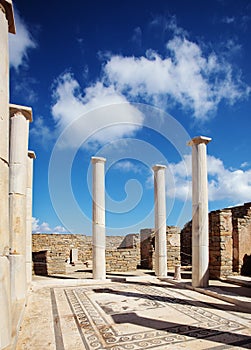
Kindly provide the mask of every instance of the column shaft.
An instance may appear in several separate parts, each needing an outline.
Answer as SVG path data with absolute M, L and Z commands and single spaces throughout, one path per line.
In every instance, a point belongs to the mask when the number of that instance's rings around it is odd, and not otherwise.
M 11 120 L 10 127 L 10 178 L 9 189 L 10 221 L 10 249 L 11 253 L 10 257 L 11 277 L 11 294 L 12 302 L 25 298 L 27 288 L 26 281 L 26 198 L 27 172 L 28 133 L 29 127 L 29 123 L 32 119 L 32 113 L 31 108 L 22 106 L 10 105 L 10 116 Z
M 154 173 L 154 185 L 155 219 L 155 274 L 159 277 L 165 277 L 167 274 L 167 256 L 166 233 L 166 204 L 165 181 L 165 171 L 166 167 L 162 165 L 156 165 L 153 167 Z
M 208 216 L 208 193 L 207 170 L 207 160 L 206 145 L 212 139 L 200 136 L 191 140 L 188 144 L 192 146 L 192 285 L 195 287 L 207 287 L 209 279 L 209 249 Z
M 98 157 L 92 157 L 93 173 L 93 190 L 92 188 L 93 194 L 93 235 L 92 239 L 93 259 L 93 279 L 99 279 L 104 280 L 106 277 L 106 270 L 105 247 L 105 190 L 104 171 L 104 167 L 106 159 Z

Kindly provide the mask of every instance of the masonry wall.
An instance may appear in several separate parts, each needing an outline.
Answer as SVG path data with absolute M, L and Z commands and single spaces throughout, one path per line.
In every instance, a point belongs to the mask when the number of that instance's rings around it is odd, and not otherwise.
M 155 234 L 153 229 L 143 229 L 140 231 L 141 251 L 141 268 L 152 269 L 154 270 L 155 266 Z M 175 226 L 166 226 L 167 252 L 167 269 L 174 269 L 174 266 L 178 263 L 180 263 L 180 229 Z
M 245 203 L 244 205 L 211 212 L 209 214 L 209 266 L 210 278 L 222 278 L 234 273 L 251 276 L 251 203 Z M 184 266 L 192 262 L 192 223 L 190 220 L 181 231 L 181 262 Z
M 245 203 L 244 206 L 240 206 L 232 208 L 233 222 L 232 220 L 233 226 L 233 272 L 240 274 L 251 276 L 251 203 Z
M 209 216 L 209 272 L 210 278 L 221 278 L 232 274 L 232 267 L 233 245 L 232 230 L 233 232 L 232 223 L 232 214 L 230 209 L 225 209 L 211 212 Z
M 39 271 L 47 271 L 48 274 L 59 273 L 65 273 L 65 262 L 70 256 L 71 249 L 78 249 L 78 260 L 81 262 L 92 261 L 92 237 L 84 235 L 60 234 L 32 234 L 32 240 L 33 262 L 35 262 L 34 272 Z M 131 234 L 124 237 L 122 236 L 106 236 L 106 268 L 108 272 L 115 271 L 126 271 L 135 270 L 140 261 L 140 253 L 139 234 Z M 47 267 L 42 268 L 42 264 L 41 259 L 47 263 Z

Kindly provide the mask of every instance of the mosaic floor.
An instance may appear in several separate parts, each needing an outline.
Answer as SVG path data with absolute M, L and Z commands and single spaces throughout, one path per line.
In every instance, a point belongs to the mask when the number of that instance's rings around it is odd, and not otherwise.
M 107 349 L 111 350 L 166 349 L 238 349 L 251 349 L 251 316 L 247 313 L 237 314 L 234 306 L 205 296 L 198 301 L 198 293 L 191 291 L 172 287 L 168 288 L 160 285 L 151 285 L 140 283 L 111 283 L 103 285 L 67 288 L 51 288 L 50 290 L 56 350 L 72 349 L 103 350 Z

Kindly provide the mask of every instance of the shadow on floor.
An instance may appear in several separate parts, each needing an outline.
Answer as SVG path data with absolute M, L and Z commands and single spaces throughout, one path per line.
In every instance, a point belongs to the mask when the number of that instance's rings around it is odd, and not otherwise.
M 196 339 L 206 339 L 213 342 L 222 343 L 227 345 L 238 346 L 242 348 L 250 349 L 251 337 L 245 335 L 241 335 L 234 333 L 215 329 L 175 323 L 158 320 L 141 316 L 139 316 L 133 312 L 128 313 L 111 315 L 115 323 L 120 324 L 125 323 L 129 323 L 153 329 L 165 331 L 170 334 L 173 339 L 173 334 L 190 337 Z

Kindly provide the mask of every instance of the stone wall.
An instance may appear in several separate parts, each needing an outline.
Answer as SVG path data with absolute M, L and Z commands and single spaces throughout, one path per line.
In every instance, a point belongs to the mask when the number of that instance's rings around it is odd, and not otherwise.
M 232 274 L 232 262 L 233 250 L 232 227 L 232 214 L 230 209 L 214 211 L 209 214 L 209 274 L 210 278 L 219 278 L 227 276 Z
M 192 262 L 192 221 L 188 222 L 188 224 L 187 222 L 181 231 L 180 237 L 181 243 L 181 265 L 184 266 L 191 266 Z
M 65 260 L 61 254 L 59 253 L 53 252 L 47 251 L 49 250 L 45 250 L 43 251 L 35 252 L 32 254 L 33 266 L 34 274 L 39 275 L 47 275 L 60 274 L 64 274 L 66 273 L 66 269 Z
M 210 278 L 223 278 L 234 273 L 251 276 L 251 203 L 245 203 L 244 205 L 215 211 L 209 213 L 209 266 Z M 181 231 L 181 260 L 182 266 L 192 262 L 190 258 L 192 255 L 192 223 L 190 220 Z
M 148 228 L 140 230 L 140 246 L 141 262 L 140 264 L 141 268 L 146 269 L 154 269 L 154 261 L 153 256 L 155 247 L 155 243 L 154 230 L 151 228 Z
M 233 272 L 240 274 L 251 276 L 251 202 L 243 204 L 243 206 L 239 206 L 232 209 L 233 221 L 232 220 L 233 228 Z
M 155 234 L 153 229 L 143 229 L 140 231 L 141 251 L 141 267 L 148 269 L 154 269 L 155 265 Z M 166 226 L 167 252 L 167 269 L 174 269 L 175 264 L 180 263 L 180 229 L 175 226 Z
M 124 249 L 118 248 L 120 249 L 106 250 L 106 271 L 109 272 L 118 272 L 135 271 L 137 268 L 139 259 L 139 255 L 136 249 L 134 248 Z
M 92 237 L 84 235 L 62 234 L 33 234 L 32 237 L 34 272 L 38 271 L 47 271 L 47 274 L 60 273 L 65 273 L 65 266 L 59 266 L 60 264 L 64 265 L 65 261 L 70 258 L 71 249 L 78 249 L 78 260 L 81 262 L 92 261 Z M 107 271 L 126 271 L 135 270 L 140 261 L 140 253 L 139 234 L 131 234 L 126 236 L 106 236 L 106 267 Z M 42 265 L 46 260 L 47 267 L 43 269 Z M 42 259 L 44 261 L 38 261 Z

